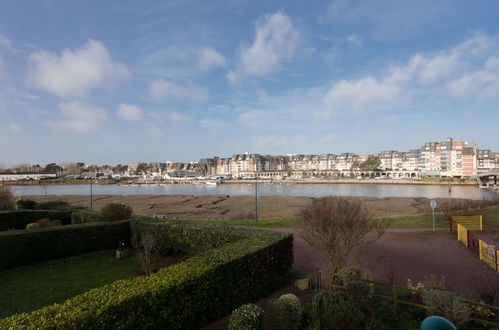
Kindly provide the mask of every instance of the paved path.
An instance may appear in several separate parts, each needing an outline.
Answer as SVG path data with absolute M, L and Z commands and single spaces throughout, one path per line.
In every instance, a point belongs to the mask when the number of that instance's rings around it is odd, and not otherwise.
M 483 282 L 499 275 L 485 265 L 471 250 L 466 248 L 447 231 L 441 230 L 434 232 L 424 229 L 410 228 L 412 229 L 389 229 L 385 234 L 370 250 L 361 260 L 360 264 L 371 271 L 374 280 L 388 282 L 392 276 L 397 284 L 405 285 L 409 277 L 413 281 L 423 281 L 431 275 L 444 276 L 447 288 L 464 295 L 471 296 L 483 289 Z M 266 228 L 270 230 L 285 232 L 294 234 L 294 268 L 300 270 L 314 274 L 316 268 L 328 269 L 329 263 L 324 257 L 301 238 L 297 228 Z

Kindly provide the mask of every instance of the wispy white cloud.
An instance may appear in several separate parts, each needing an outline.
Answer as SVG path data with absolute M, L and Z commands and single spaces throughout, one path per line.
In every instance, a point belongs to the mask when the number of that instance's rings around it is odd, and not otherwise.
M 356 34 L 352 34 L 345 38 L 345 40 L 355 46 L 362 46 L 362 38 L 360 36 Z
M 176 123 L 185 122 L 189 121 L 192 119 L 189 117 L 174 111 L 172 112 L 168 112 L 164 114 L 168 121 Z
M 29 81 L 33 86 L 64 98 L 83 97 L 87 95 L 90 91 L 106 82 L 120 81 L 130 77 L 130 73 L 126 65 L 114 62 L 109 52 L 103 44 L 97 41 L 90 40 L 80 48 L 74 50 L 66 49 L 59 55 L 50 51 L 44 50 L 37 51 L 29 56 L 29 61 L 30 71 L 28 77 Z
M 216 67 L 222 67 L 226 65 L 225 57 L 212 48 L 203 48 L 198 51 L 198 57 L 197 64 L 199 68 L 206 71 Z
M 497 40 L 491 38 L 482 32 L 478 32 L 460 44 L 432 55 L 415 54 L 404 64 L 391 66 L 382 74 L 377 76 L 371 75 L 365 76 L 355 80 L 342 80 L 333 84 L 326 93 L 323 100 L 326 108 L 344 111 L 353 110 L 367 110 L 389 106 L 402 106 L 406 100 L 414 95 L 423 98 L 435 95 L 439 98 L 446 98 L 451 97 L 463 99 L 469 99 L 474 97 L 485 99 L 499 97 L 499 65 L 496 57 L 487 57 L 487 55 L 495 52 L 499 47 Z M 477 70 L 472 67 L 481 61 L 486 61 L 482 68 Z
M 13 131 L 14 132 L 20 132 L 22 129 L 22 127 L 18 124 L 15 122 L 9 122 L 8 126 L 9 130 Z
M 485 64 L 483 69 L 465 73 L 460 77 L 449 82 L 448 86 L 453 96 L 459 99 L 469 99 L 476 98 L 483 100 L 495 98 L 499 96 L 499 58 L 494 56 L 489 58 Z
M 3 48 L 8 50 L 12 52 L 16 52 L 17 51 L 14 47 L 13 44 L 9 39 L 2 35 L 0 35 L 0 48 Z
M 143 113 L 141 109 L 138 106 L 134 105 L 125 104 L 121 104 L 118 109 L 118 115 L 123 119 L 130 121 L 138 121 L 142 119 L 142 115 Z
M 177 79 L 187 79 L 205 73 L 218 67 L 223 67 L 227 64 L 224 56 L 211 47 L 177 46 L 169 46 L 149 53 L 141 58 L 139 62 L 145 71 L 150 74 L 171 77 Z
M 251 76 L 264 77 L 277 71 L 281 68 L 283 62 L 290 59 L 295 55 L 300 39 L 300 35 L 293 25 L 289 16 L 279 12 L 269 15 L 264 15 L 257 20 L 255 30 L 255 38 L 250 47 L 242 47 L 239 52 L 239 62 L 236 70 L 228 72 L 226 76 L 230 83 L 235 83 L 244 76 Z
M 184 85 L 177 83 L 164 79 L 160 79 L 151 83 L 149 89 L 150 95 L 154 100 L 158 101 L 176 99 L 184 100 L 192 102 L 200 102 L 204 101 L 208 99 L 208 92 L 202 87 L 198 85 L 190 83 Z
M 66 103 L 60 103 L 58 106 L 62 116 L 64 119 L 51 122 L 48 125 L 60 131 L 65 131 L 83 133 L 94 131 L 99 129 L 104 124 L 108 117 L 105 110 L 101 108 L 84 104 L 77 102 L 70 102 Z

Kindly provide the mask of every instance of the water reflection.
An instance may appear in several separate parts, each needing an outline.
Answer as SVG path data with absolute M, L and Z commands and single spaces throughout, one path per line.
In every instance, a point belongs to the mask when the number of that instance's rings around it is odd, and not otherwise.
M 319 197 L 327 195 L 348 196 L 395 197 L 457 198 L 478 199 L 490 198 L 497 193 L 487 189 L 480 189 L 474 186 L 452 186 L 450 193 L 447 185 L 421 185 L 399 184 L 282 184 L 259 183 L 258 190 L 258 195 L 305 196 Z M 240 184 L 220 184 L 216 186 L 171 184 L 172 185 L 148 186 L 93 185 L 93 194 L 128 195 L 139 195 L 143 194 L 160 195 L 211 195 L 215 194 L 232 196 L 241 195 L 254 195 L 254 184 L 250 183 Z M 90 186 L 84 185 L 51 185 L 47 186 L 13 186 L 13 192 L 17 195 L 23 196 L 32 195 L 85 195 L 90 194 Z

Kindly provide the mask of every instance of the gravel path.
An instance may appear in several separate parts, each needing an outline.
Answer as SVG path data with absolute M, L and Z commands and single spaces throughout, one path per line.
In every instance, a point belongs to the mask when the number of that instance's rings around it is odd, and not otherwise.
M 431 275 L 444 276 L 447 288 L 467 296 L 471 296 L 483 289 L 483 282 L 499 275 L 485 265 L 471 250 L 466 248 L 447 231 L 443 230 L 433 232 L 426 229 L 413 229 L 389 229 L 385 234 L 360 261 L 360 265 L 371 271 L 374 280 L 378 281 L 387 282 L 393 277 L 396 283 L 404 285 L 409 277 L 412 281 L 423 281 Z M 270 230 L 286 232 L 294 234 L 294 268 L 314 274 L 316 268 L 327 269 L 330 263 L 321 254 L 302 239 L 296 228 L 271 228 Z

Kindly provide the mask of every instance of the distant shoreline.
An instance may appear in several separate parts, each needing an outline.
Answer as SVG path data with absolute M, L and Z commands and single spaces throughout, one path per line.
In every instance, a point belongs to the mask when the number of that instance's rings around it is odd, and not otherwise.
M 450 182 L 437 180 L 433 181 L 386 179 L 341 179 L 337 180 L 317 179 L 312 179 L 294 180 L 290 179 L 282 180 L 271 180 L 259 179 L 257 183 L 282 184 L 357 184 L 376 184 L 399 185 L 440 185 L 463 186 L 471 186 L 476 185 L 476 181 L 468 180 L 461 182 Z M 45 186 L 52 185 L 90 185 L 89 180 L 44 180 L 40 181 L 27 180 L 23 181 L 14 181 L 2 182 L 1 184 L 16 186 L 21 185 Z M 139 185 L 156 184 L 188 184 L 203 183 L 210 180 L 173 180 L 153 181 L 137 180 L 132 183 Z M 117 182 L 112 180 L 94 180 L 93 185 L 127 185 L 129 181 L 121 181 Z M 218 182 L 221 184 L 253 184 L 255 179 L 241 180 L 230 179 Z

